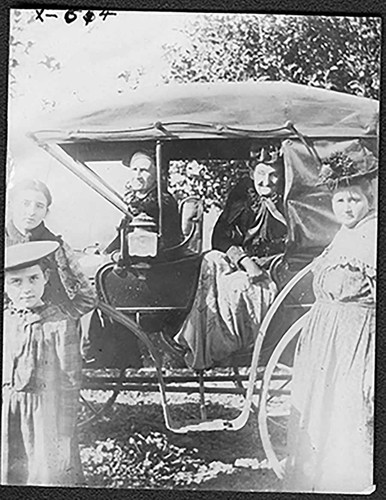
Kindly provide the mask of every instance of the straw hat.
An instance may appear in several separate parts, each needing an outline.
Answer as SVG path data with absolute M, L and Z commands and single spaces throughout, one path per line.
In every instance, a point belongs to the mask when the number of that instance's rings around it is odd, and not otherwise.
M 38 263 L 44 258 L 56 251 L 59 247 L 59 243 L 55 241 L 38 241 L 34 242 L 29 242 L 6 247 L 5 252 L 4 271 L 20 269 L 33 266 Z

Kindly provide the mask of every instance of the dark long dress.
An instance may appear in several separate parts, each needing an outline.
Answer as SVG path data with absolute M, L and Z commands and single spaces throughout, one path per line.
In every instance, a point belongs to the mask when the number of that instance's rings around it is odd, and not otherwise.
M 373 487 L 372 475 L 374 368 L 375 324 L 375 282 L 376 216 L 370 216 L 360 222 L 354 229 L 342 228 L 326 251 L 317 259 L 314 274 L 314 290 L 316 299 L 301 334 L 295 359 L 291 411 L 288 435 L 288 445 L 289 457 L 286 464 L 285 490 L 298 491 L 360 492 Z

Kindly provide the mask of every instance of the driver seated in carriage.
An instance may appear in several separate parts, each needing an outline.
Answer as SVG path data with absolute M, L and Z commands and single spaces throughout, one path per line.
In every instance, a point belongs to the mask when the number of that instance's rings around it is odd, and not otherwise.
M 121 249 L 121 229 L 128 233 L 131 225 L 136 224 L 140 227 L 146 225 L 155 227 L 159 221 L 159 202 L 158 198 L 156 162 L 154 152 L 148 149 L 142 148 L 121 162 L 127 169 L 127 181 L 125 187 L 124 199 L 127 205 L 129 214 L 124 217 L 121 223 L 117 237 L 106 247 L 105 253 L 110 254 Z M 142 365 L 140 349 L 136 337 L 128 332 L 126 328 L 118 323 L 114 323 L 110 330 L 109 337 L 103 334 L 103 319 L 97 310 L 91 319 L 89 331 L 93 331 L 93 339 L 89 341 L 88 358 L 104 365 L 120 366 L 125 363 L 134 367 L 138 367 Z M 177 202 L 167 190 L 166 185 L 166 179 L 162 178 L 161 183 L 162 225 L 162 234 L 159 240 L 159 248 L 155 260 L 159 262 L 172 261 L 186 254 L 186 250 L 181 244 L 183 236 Z M 139 286 L 135 277 L 128 277 L 127 282 L 131 279 Z M 146 251 L 150 245 L 146 244 L 142 244 Z
M 233 353 L 252 346 L 263 318 L 274 299 L 277 292 L 276 286 L 268 271 L 269 263 L 273 257 L 283 252 L 287 233 L 287 227 L 283 212 L 281 185 L 283 164 L 277 148 L 271 147 L 262 149 L 249 162 L 250 175 L 242 179 L 230 194 L 225 207 L 214 228 L 212 239 L 213 250 L 205 255 L 202 263 L 198 285 L 192 308 L 181 329 L 174 338 L 164 337 L 169 346 L 185 358 L 186 363 L 191 367 L 199 370 L 209 368 L 227 359 Z
M 127 167 L 128 176 L 125 188 L 124 199 L 127 205 L 130 215 L 124 218 L 122 222 L 126 227 L 133 222 L 136 217 L 137 221 L 145 219 L 156 222 L 158 221 L 159 213 L 157 190 L 157 179 L 154 152 L 144 149 L 134 153 L 132 156 L 123 160 L 122 164 Z M 160 250 L 162 256 L 162 250 L 178 246 L 182 240 L 182 236 L 179 213 L 177 203 L 173 196 L 166 190 L 166 182 L 163 178 L 161 186 L 162 216 L 162 236 L 160 242 Z M 120 238 L 118 235 L 108 246 L 105 250 L 106 253 L 110 253 L 120 248 Z

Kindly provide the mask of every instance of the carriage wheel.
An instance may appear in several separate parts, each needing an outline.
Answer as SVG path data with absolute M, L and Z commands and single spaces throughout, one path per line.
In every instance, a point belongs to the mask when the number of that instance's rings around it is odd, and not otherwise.
M 290 409 L 290 402 L 292 375 L 293 357 L 298 336 L 304 322 L 306 314 L 293 324 L 285 334 L 277 345 L 270 358 L 265 370 L 261 389 L 260 404 L 258 419 L 259 423 L 259 431 L 265 453 L 269 463 L 277 476 L 282 480 L 284 473 L 284 465 L 286 457 L 286 440 L 287 426 Z M 285 363 L 281 361 L 285 357 Z
M 116 400 L 120 391 L 119 389 L 113 390 L 104 390 L 101 383 L 101 389 L 97 390 L 81 388 L 80 393 L 80 409 L 78 415 L 78 429 L 81 429 L 91 424 L 101 417 L 112 407 Z M 124 377 L 127 369 L 122 369 L 119 372 L 118 379 L 119 383 Z M 98 394 L 100 401 L 95 401 L 95 395 Z M 103 395 L 99 394 L 103 392 Z

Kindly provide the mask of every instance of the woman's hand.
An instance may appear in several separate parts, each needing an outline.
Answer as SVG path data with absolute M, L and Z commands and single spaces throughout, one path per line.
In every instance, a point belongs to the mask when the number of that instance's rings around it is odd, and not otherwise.
M 128 189 L 126 185 L 125 187 L 126 189 L 123 196 L 124 200 L 127 205 L 130 205 L 132 202 L 134 198 L 134 194 L 132 190 Z
M 240 263 L 241 267 L 243 267 L 247 274 L 249 278 L 253 281 L 257 281 L 260 279 L 264 278 L 266 274 L 265 273 L 263 269 L 253 260 L 248 256 L 243 257 L 239 263 Z

